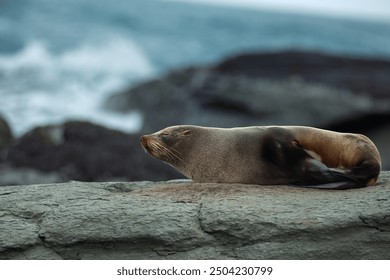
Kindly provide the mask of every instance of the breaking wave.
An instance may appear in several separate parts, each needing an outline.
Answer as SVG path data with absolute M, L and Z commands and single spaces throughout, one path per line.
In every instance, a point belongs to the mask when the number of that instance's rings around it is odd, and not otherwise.
M 18 52 L 7 56 L 0 56 L 0 94 L 2 98 L 2 112 L 10 123 L 16 135 L 20 135 L 35 126 L 49 123 L 59 123 L 69 119 L 81 119 L 95 122 L 115 128 L 130 132 L 138 130 L 141 124 L 141 119 L 138 113 L 122 114 L 104 111 L 100 108 L 106 97 L 138 80 L 149 78 L 155 74 L 154 68 L 140 48 L 128 38 L 113 38 L 102 43 L 98 42 L 85 44 L 73 49 L 58 53 L 51 51 L 49 46 L 42 42 L 36 41 L 31 42 Z

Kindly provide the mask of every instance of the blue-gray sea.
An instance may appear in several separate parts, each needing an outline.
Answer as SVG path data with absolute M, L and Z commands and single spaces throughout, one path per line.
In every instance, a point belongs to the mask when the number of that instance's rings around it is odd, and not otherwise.
M 137 131 L 142 120 L 138 113 L 118 114 L 101 110 L 103 101 L 110 95 L 143 80 L 157 76 L 179 67 L 216 62 L 233 55 L 249 51 L 273 51 L 289 49 L 311 50 L 343 55 L 390 59 L 390 23 L 304 15 L 244 9 L 216 7 L 149 0 L 61 0 L 0 0 L 0 112 L 10 123 L 15 134 L 20 135 L 35 126 L 62 122 L 69 119 L 85 119 L 111 127 L 129 131 Z

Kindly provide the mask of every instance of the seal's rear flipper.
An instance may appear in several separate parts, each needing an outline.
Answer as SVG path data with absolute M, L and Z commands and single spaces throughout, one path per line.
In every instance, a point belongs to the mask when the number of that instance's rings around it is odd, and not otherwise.
M 297 169 L 294 176 L 297 181 L 296 185 L 304 187 L 316 188 L 323 189 L 340 189 L 361 188 L 366 186 L 366 181 L 352 175 L 344 173 L 343 171 L 335 169 L 331 169 L 321 162 L 315 159 L 311 158 L 306 158 L 301 164 L 302 168 L 300 173 Z
M 290 135 L 286 132 L 279 129 L 273 129 L 273 137 L 268 138 L 264 142 L 263 158 L 275 164 L 290 178 L 294 185 L 305 187 L 323 189 L 338 189 L 361 188 L 367 186 L 367 180 L 360 177 L 349 171 L 334 169 L 330 168 L 319 160 L 315 159 Z M 290 138 L 290 141 L 285 141 L 286 138 Z
M 297 186 L 307 188 L 323 189 L 336 190 L 342 190 L 358 188 L 363 188 L 367 186 L 364 182 L 346 182 L 340 181 L 342 182 L 336 182 L 323 184 L 313 185 L 307 185 L 295 184 L 295 186 Z

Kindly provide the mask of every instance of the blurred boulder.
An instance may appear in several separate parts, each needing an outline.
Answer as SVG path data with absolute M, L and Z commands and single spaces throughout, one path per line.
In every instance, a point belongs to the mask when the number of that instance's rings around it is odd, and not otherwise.
M 196 124 L 200 125 L 226 127 L 256 125 L 306 125 L 324 127 L 340 120 L 368 113 L 390 111 L 390 99 L 385 99 L 385 86 L 389 87 L 389 81 L 381 78 L 384 73 L 390 73 L 390 63 L 337 57 L 308 53 L 285 52 L 277 54 L 256 54 L 236 57 L 210 67 L 189 68 L 175 71 L 161 78 L 143 83 L 110 97 L 105 104 L 107 109 L 124 112 L 134 110 L 142 112 L 144 121 L 143 131 L 150 132 L 175 124 Z M 373 85 L 380 80 L 380 89 L 375 91 Z M 369 75 L 362 80 L 360 75 Z M 356 84 L 361 84 L 359 91 Z
M 171 167 L 155 159 L 144 153 L 139 143 L 139 136 L 131 135 L 99 126 L 91 123 L 74 121 L 59 125 L 40 127 L 34 129 L 12 143 L 2 163 L 6 166 L 20 171 L 26 168 L 33 169 L 43 172 L 47 175 L 54 172 L 64 180 L 101 181 L 129 180 L 133 181 L 144 180 L 164 180 L 172 178 L 179 178 L 183 177 Z
M 0 116 L 0 151 L 7 147 L 11 142 L 13 138 L 12 132 L 10 127 L 6 121 L 5 119 Z
M 239 55 L 225 60 L 219 64 L 214 68 L 218 73 L 226 75 L 236 75 L 257 78 L 263 78 L 282 79 L 286 77 L 297 76 L 309 83 L 319 83 L 330 87 L 344 89 L 351 91 L 358 94 L 370 95 L 372 97 L 389 99 L 390 73 L 390 61 L 374 59 L 348 57 L 310 52 L 298 51 L 285 51 L 287 52 L 264 53 L 255 53 Z
M 42 184 L 63 182 L 64 180 L 61 175 L 54 171 L 52 172 L 44 172 L 37 170 L 33 168 L 14 168 L 9 166 L 7 164 L 3 165 L 0 165 L 0 186 L 24 185 L 37 184 Z

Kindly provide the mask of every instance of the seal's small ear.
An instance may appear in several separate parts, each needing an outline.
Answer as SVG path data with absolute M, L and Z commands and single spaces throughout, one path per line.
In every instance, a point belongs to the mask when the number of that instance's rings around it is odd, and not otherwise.
M 191 130 L 186 130 L 181 133 L 186 136 L 190 134 L 191 132 Z
M 293 147 L 294 146 L 299 148 L 303 148 L 302 147 L 300 144 L 298 140 L 292 140 Z

